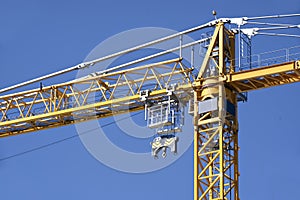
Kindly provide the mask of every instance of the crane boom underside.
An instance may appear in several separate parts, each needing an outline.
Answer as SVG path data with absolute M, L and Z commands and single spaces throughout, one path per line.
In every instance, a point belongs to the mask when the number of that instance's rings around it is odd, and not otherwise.
M 193 80 L 192 69 L 185 67 L 181 62 L 182 58 L 178 58 L 150 65 L 139 67 L 129 70 L 105 74 L 76 81 L 70 83 L 60 84 L 52 86 L 0 97 L 0 116 L 1 120 L 0 125 L 0 137 L 29 132 L 88 120 L 98 118 L 105 117 L 126 112 L 130 112 L 142 109 L 144 105 L 141 99 L 141 92 L 148 91 L 151 99 L 160 98 L 166 94 L 166 87 L 175 84 L 183 90 L 190 89 Z
M 84 121 L 92 119 L 105 117 L 126 112 L 131 112 L 143 109 L 140 93 L 145 85 L 149 89 L 153 91 L 150 94 L 152 98 L 159 98 L 166 94 L 165 86 L 171 83 L 165 79 L 177 76 L 187 80 L 181 84 L 177 90 L 187 91 L 201 83 L 196 82 L 192 85 L 193 80 L 191 76 L 192 69 L 182 68 L 172 71 L 171 67 L 169 72 L 162 74 L 157 74 L 150 73 L 140 79 L 119 81 L 118 83 L 106 85 L 103 80 L 111 78 L 109 74 L 105 76 L 95 77 L 77 82 L 57 85 L 51 87 L 47 87 L 42 90 L 38 89 L 0 97 L 0 104 L 1 108 L 0 137 L 30 132 Z M 276 65 L 258 68 L 250 70 L 235 72 L 228 74 L 225 81 L 235 90 L 239 93 L 269 87 L 296 82 L 300 82 L 300 61 L 296 61 Z M 120 89 L 130 94 L 125 97 L 114 96 L 112 92 Z M 179 65 L 181 59 L 176 59 L 162 63 Z M 74 86 L 79 86 L 89 88 L 79 92 Z M 102 95 L 98 102 L 94 102 L 97 93 Z M 126 73 L 122 74 L 113 73 L 115 75 L 126 77 Z M 147 81 L 151 81 L 152 89 L 147 85 Z M 89 102 L 87 98 L 92 98 L 93 102 Z M 113 79 L 118 82 L 119 77 Z M 132 70 L 133 74 L 141 70 L 136 71 Z

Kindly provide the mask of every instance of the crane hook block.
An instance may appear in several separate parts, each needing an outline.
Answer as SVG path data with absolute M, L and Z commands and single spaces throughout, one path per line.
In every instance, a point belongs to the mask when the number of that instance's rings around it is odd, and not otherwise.
M 176 137 L 173 135 L 161 135 L 163 136 L 159 136 L 155 138 L 154 139 L 152 143 L 151 141 L 152 151 L 152 156 L 157 159 L 158 158 L 158 154 L 162 149 L 162 157 L 165 158 L 166 156 L 167 147 L 168 148 L 170 148 L 170 151 L 176 155 L 177 153 L 177 147 L 178 137 Z

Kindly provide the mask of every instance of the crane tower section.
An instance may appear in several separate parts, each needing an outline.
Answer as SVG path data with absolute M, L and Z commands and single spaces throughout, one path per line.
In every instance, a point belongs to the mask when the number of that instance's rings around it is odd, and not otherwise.
M 184 114 L 183 107 L 190 101 L 189 113 L 194 116 L 194 149 L 194 200 L 221 200 L 232 199 L 239 200 L 238 131 L 237 102 L 246 100 L 245 92 L 289 83 L 300 82 L 300 67 L 299 52 L 291 56 L 286 54 L 283 61 L 269 65 L 264 65 L 261 59 L 252 61 L 249 39 L 255 34 L 275 35 L 261 31 L 278 29 L 299 28 L 299 25 L 265 24 L 275 26 L 271 28 L 257 28 L 239 29 L 249 21 L 264 18 L 281 17 L 279 16 L 267 16 L 248 18 L 227 18 L 217 19 L 207 23 L 136 47 L 73 67 L 55 74 L 93 65 L 108 58 L 138 50 L 150 45 L 174 39 L 178 40 L 178 45 L 173 48 L 120 65 L 128 69 L 122 69 L 118 66 L 104 72 L 97 73 L 67 82 L 0 96 L 0 137 L 4 137 L 36 131 L 120 114 L 145 109 L 145 117 L 148 127 L 155 130 L 156 136 L 151 144 L 152 154 L 156 158 L 161 150 L 162 157 L 166 157 L 166 149 L 170 148 L 171 152 L 176 153 L 178 138 L 175 134 L 180 132 L 183 125 Z M 195 64 L 194 60 L 203 56 L 195 53 L 195 49 L 201 46 L 205 47 L 205 53 L 200 64 Z M 200 36 L 191 42 L 183 42 L 184 36 L 188 34 Z M 42 80 L 50 75 L 17 85 L 22 86 Z M 187 62 L 182 52 L 188 49 L 191 62 Z M 200 31 L 205 30 L 214 28 L 213 34 L 205 33 L 205 39 Z M 234 25 L 237 29 L 226 29 L 225 24 Z M 8 91 L 15 87 L 1 88 L 0 93 Z M 250 38 L 242 38 L 242 33 Z M 284 34 L 276 34 L 283 36 L 293 36 Z M 252 68 L 253 62 L 258 67 Z M 239 60 L 236 67 L 236 56 Z M 133 63 L 139 66 L 130 67 Z M 300 16 L 296 14 L 287 16 Z M 234 54 L 239 51 L 239 56 Z M 239 39 L 237 44 L 237 34 Z
M 206 55 L 194 87 L 194 123 L 195 127 L 194 140 L 194 179 L 194 189 L 195 199 L 229 199 L 228 197 L 234 194 L 234 199 L 238 199 L 238 164 L 237 160 L 238 156 L 238 133 L 237 110 L 238 92 L 230 89 L 226 84 L 224 75 L 234 71 L 235 46 L 235 34 L 225 28 L 223 23 L 219 23 L 216 28 L 207 51 Z

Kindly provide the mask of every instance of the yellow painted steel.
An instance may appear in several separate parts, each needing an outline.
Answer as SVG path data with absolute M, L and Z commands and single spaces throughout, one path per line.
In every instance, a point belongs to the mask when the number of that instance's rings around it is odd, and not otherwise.
M 155 99 L 166 95 L 166 87 L 176 83 L 182 91 L 191 90 L 191 83 L 193 82 L 192 69 L 186 67 L 181 63 L 182 59 L 179 58 L 121 71 L 104 74 L 46 87 L 3 96 L 0 97 L 0 125 L 1 129 L 0 133 L 0 137 L 24 133 L 88 120 L 98 118 L 109 116 L 126 112 L 131 112 L 136 110 L 140 110 L 143 105 L 140 94 L 145 88 L 149 89 L 149 84 L 153 85 L 151 86 L 149 94 L 149 98 Z
M 142 93 L 148 91 L 147 99 L 158 100 L 166 96 L 167 92 L 166 87 L 176 83 L 176 91 L 186 95 L 186 101 L 190 98 L 189 92 L 193 91 L 194 109 L 194 200 L 221 200 L 226 199 L 239 200 L 238 133 L 237 94 L 243 92 L 290 83 L 300 82 L 300 60 L 237 72 L 235 66 L 235 34 L 225 28 L 223 22 L 218 22 L 215 29 L 202 64 L 195 80 L 193 72 L 194 68 L 184 66 L 182 58 L 178 58 L 119 71 L 87 77 L 47 87 L 0 96 L 0 137 L 4 137 L 36 131 L 114 115 L 144 109 L 142 97 Z M 199 105 L 205 101 L 217 98 L 217 109 L 201 113 L 199 111 Z
M 264 88 L 291 83 L 298 82 L 300 81 L 300 60 L 296 61 L 290 62 L 280 64 L 252 69 L 240 72 L 234 72 L 226 75 L 226 82 L 230 83 L 231 86 L 239 92 L 244 92 Z
M 234 34 L 225 29 L 223 24 L 219 23 L 216 28 L 204 60 L 203 67 L 194 86 L 195 91 L 194 104 L 194 122 L 195 126 L 194 139 L 194 200 L 231 199 L 239 200 L 238 187 L 238 160 L 237 153 L 238 149 L 237 130 L 237 94 L 230 90 L 226 89 L 226 84 L 224 74 L 228 73 L 233 71 L 234 66 L 229 66 L 229 71 L 227 71 L 225 60 L 233 60 L 234 56 L 233 45 Z M 217 109 L 203 113 L 199 111 L 199 103 L 215 98 L 217 99 Z M 232 105 L 234 108 L 226 109 L 228 104 Z M 225 51 L 230 53 L 225 55 Z M 212 65 L 212 60 L 216 65 Z M 230 65 L 235 64 L 231 61 Z M 210 73 L 209 77 L 206 73 Z

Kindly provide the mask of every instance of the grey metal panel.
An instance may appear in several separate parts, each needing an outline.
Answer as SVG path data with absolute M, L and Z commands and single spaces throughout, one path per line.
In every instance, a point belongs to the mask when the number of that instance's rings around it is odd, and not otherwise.
M 199 114 L 211 111 L 217 110 L 218 106 L 218 99 L 216 96 L 215 98 L 199 102 L 199 108 L 198 112 Z

